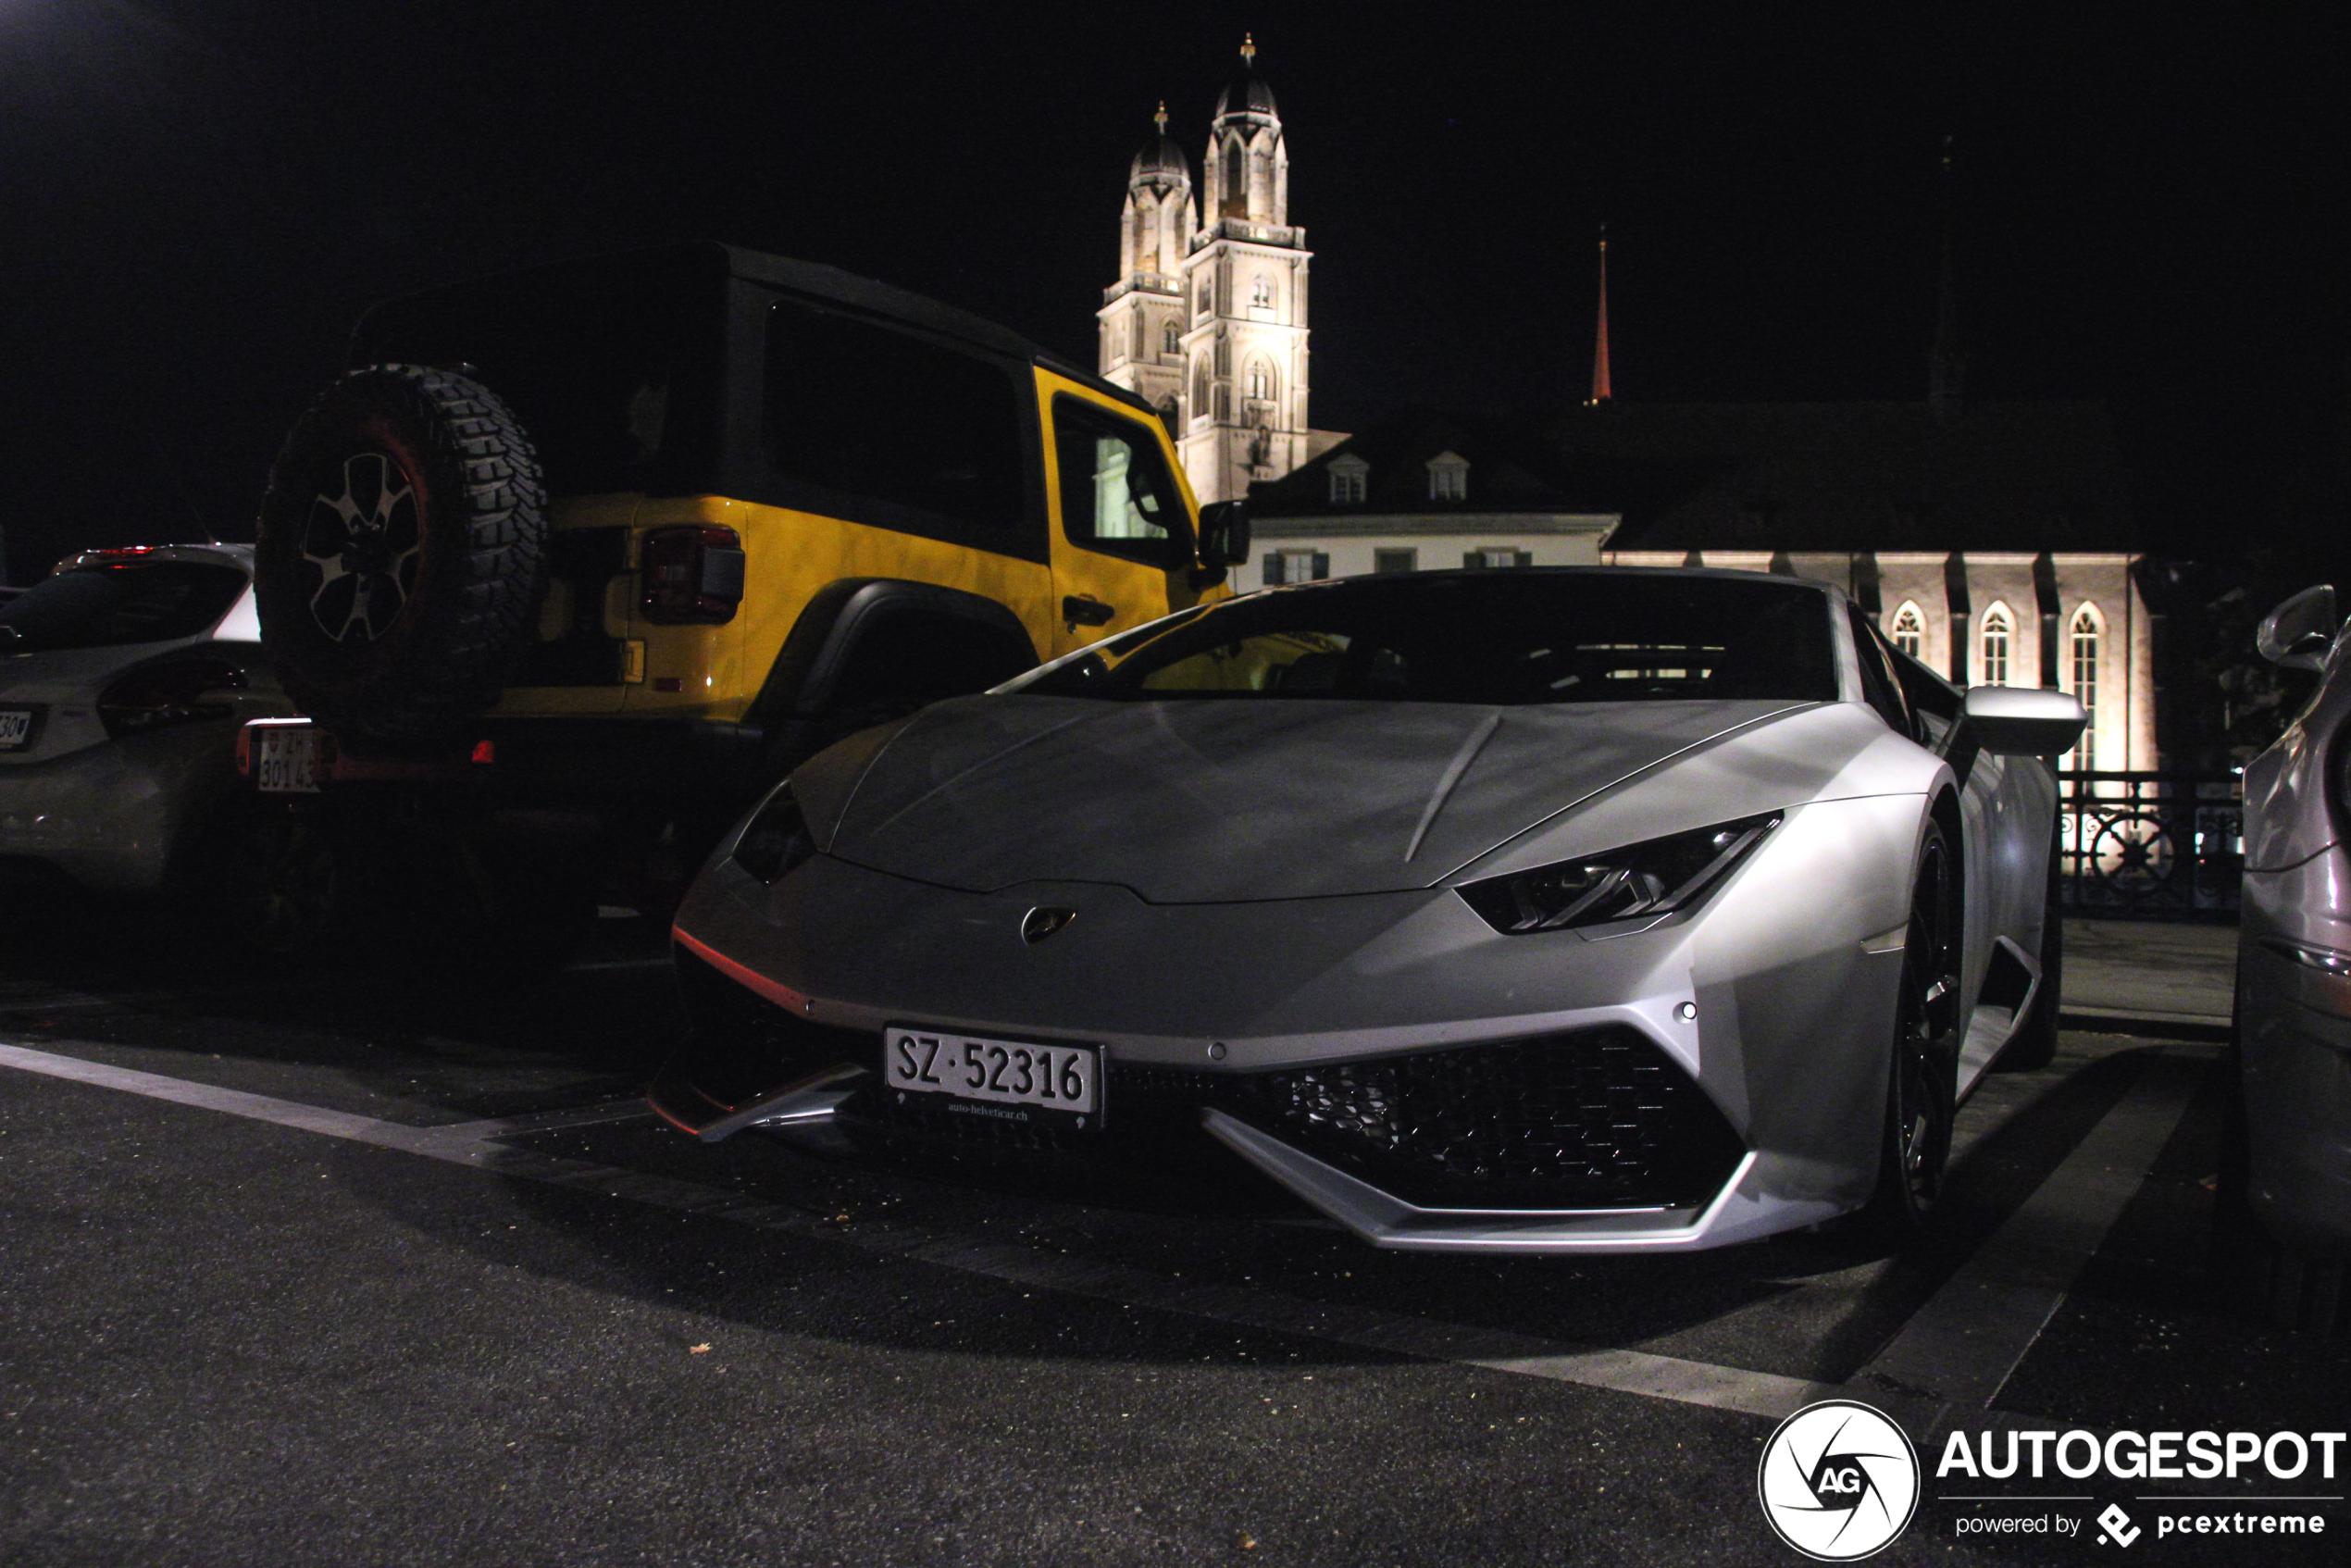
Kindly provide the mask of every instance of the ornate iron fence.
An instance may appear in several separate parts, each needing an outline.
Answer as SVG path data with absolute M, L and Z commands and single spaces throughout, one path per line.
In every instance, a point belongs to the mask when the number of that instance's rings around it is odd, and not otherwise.
M 2236 918 L 2242 856 L 2242 783 L 2234 775 L 2130 772 L 2071 772 L 2059 774 L 2060 903 L 2067 913 L 2102 917 L 2227 922 Z

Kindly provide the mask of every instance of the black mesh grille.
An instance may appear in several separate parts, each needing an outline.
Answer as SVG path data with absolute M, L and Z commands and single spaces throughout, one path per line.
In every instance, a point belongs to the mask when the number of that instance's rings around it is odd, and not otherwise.
M 1237 1116 L 1408 1201 L 1425 1207 L 1632 1208 L 1702 1203 L 1718 1191 L 1743 1152 L 1741 1142 L 1715 1105 L 1661 1049 L 1630 1027 L 1609 1026 L 1515 1041 L 1248 1076 L 1210 1099 Z

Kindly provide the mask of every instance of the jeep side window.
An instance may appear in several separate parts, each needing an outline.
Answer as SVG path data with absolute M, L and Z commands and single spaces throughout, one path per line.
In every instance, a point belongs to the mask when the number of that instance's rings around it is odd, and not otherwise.
M 1064 531 L 1070 541 L 1082 547 L 1155 566 L 1173 566 L 1188 558 L 1189 545 L 1177 492 L 1149 428 L 1097 411 L 1076 400 L 1065 397 L 1055 402 L 1055 429 L 1060 465 Z
M 769 311 L 762 423 L 767 464 L 790 494 L 783 504 L 981 548 L 1026 554 L 1023 436 L 1017 399 L 1025 390 L 1003 365 L 858 318 L 781 299 Z

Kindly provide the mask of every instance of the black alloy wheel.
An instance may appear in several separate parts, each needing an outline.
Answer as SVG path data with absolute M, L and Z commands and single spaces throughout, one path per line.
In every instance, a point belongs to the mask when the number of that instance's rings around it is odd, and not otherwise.
M 1877 1192 L 1864 1213 L 1865 1226 L 1882 1241 L 1898 1246 L 1917 1238 L 1942 1195 L 1955 1117 L 1959 1036 L 1959 878 L 1941 826 L 1930 823 L 1921 846 L 1903 952 Z

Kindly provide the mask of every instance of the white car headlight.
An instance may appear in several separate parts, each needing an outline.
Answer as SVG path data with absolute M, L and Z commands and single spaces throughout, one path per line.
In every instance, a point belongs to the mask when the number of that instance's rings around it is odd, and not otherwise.
M 1774 812 L 1665 837 L 1622 849 L 1462 885 L 1455 890 L 1488 925 L 1506 935 L 1554 930 L 1670 913 L 1695 905 L 1783 819 Z

